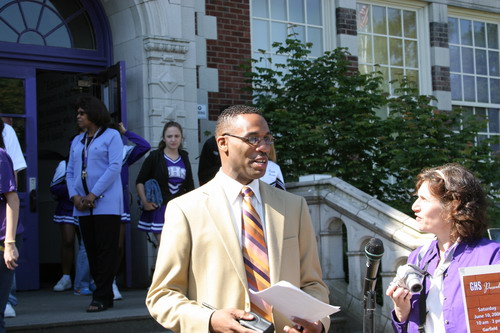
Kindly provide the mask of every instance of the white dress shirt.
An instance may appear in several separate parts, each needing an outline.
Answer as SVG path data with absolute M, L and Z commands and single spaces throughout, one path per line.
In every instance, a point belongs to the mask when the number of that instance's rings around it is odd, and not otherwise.
M 254 193 L 252 197 L 252 204 L 257 213 L 258 213 L 261 220 L 263 229 L 265 235 L 265 221 L 263 209 L 263 205 L 260 193 L 259 180 L 255 179 L 249 185 L 243 185 L 234 179 L 225 174 L 221 169 L 215 176 L 220 185 L 221 183 L 226 196 L 227 201 L 231 209 L 231 219 L 233 222 L 235 232 L 241 247 L 242 245 L 242 208 L 243 196 L 241 195 L 241 191 L 244 186 L 250 187 Z

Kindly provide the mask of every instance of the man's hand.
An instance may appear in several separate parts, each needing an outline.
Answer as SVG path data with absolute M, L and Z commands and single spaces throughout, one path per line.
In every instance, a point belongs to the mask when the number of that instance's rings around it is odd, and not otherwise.
M 210 321 L 209 327 L 211 332 L 227 332 L 250 333 L 255 333 L 255 331 L 246 328 L 240 325 L 238 321 L 240 319 L 252 320 L 254 316 L 244 310 L 234 309 L 221 309 L 213 312 Z
M 307 333 L 319 333 L 324 332 L 324 328 L 322 323 L 320 321 L 314 322 L 309 322 L 300 318 L 296 317 L 295 317 L 291 319 L 293 320 L 293 322 L 297 324 L 292 327 L 286 326 L 284 328 L 284 332 L 291 333 L 300 333 L 298 332 Z

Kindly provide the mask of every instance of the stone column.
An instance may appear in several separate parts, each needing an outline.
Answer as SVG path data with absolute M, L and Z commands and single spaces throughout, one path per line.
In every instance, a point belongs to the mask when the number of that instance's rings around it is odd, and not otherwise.
M 451 95 L 450 72 L 450 64 L 448 40 L 448 12 L 446 4 L 433 3 L 428 5 L 429 13 L 430 50 L 432 81 L 432 94 L 438 99 L 437 106 L 438 110 L 451 110 Z

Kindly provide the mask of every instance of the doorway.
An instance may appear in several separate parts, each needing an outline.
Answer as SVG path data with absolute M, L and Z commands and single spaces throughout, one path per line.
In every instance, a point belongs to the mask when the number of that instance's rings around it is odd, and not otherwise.
M 50 184 L 56 168 L 60 161 L 68 157 L 71 140 L 78 132 L 73 104 L 78 96 L 83 93 L 92 95 L 101 99 L 107 107 L 115 124 L 122 121 L 126 124 L 125 94 L 124 82 L 125 78 L 123 61 L 98 73 L 79 73 L 44 70 L 38 70 L 36 74 L 37 115 L 38 173 L 38 208 L 40 252 L 40 281 L 43 287 L 50 287 L 55 284 L 62 274 L 61 265 L 61 243 L 60 226 L 52 221 L 57 203 L 50 193 Z M 130 225 L 126 225 L 125 234 L 125 256 L 120 274 L 128 287 L 131 280 L 131 262 Z M 123 188 L 128 189 L 127 180 Z M 75 247 L 79 245 L 75 236 Z M 79 252 L 76 247 L 75 253 Z
M 40 249 L 39 253 L 40 263 L 40 281 L 42 288 L 54 285 L 62 274 L 61 267 L 61 243 L 60 226 L 52 221 L 57 204 L 50 191 L 49 186 L 58 163 L 68 157 L 71 138 L 77 133 L 76 120 L 72 106 L 78 93 L 78 75 L 74 73 L 40 70 L 36 72 L 37 92 L 37 125 L 38 133 L 37 137 L 38 149 L 38 209 Z M 78 244 L 77 237 L 74 243 Z

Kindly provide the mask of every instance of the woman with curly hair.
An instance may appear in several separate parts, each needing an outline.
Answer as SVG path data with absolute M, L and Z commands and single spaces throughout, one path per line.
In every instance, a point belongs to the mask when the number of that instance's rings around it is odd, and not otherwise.
M 464 267 L 500 264 L 500 244 L 482 237 L 487 229 L 486 212 L 486 199 L 480 182 L 470 171 L 458 164 L 447 164 L 442 166 L 423 170 L 418 176 L 416 186 L 417 198 L 412 206 L 420 231 L 435 234 L 435 240 L 413 251 L 408 258 L 408 264 L 413 264 L 428 272 L 423 282 L 424 287 L 420 293 L 413 293 L 402 287 L 391 284 L 385 293 L 393 300 L 394 308 L 392 315 L 394 332 L 436 332 L 467 333 L 467 326 L 460 280 L 459 268 Z

